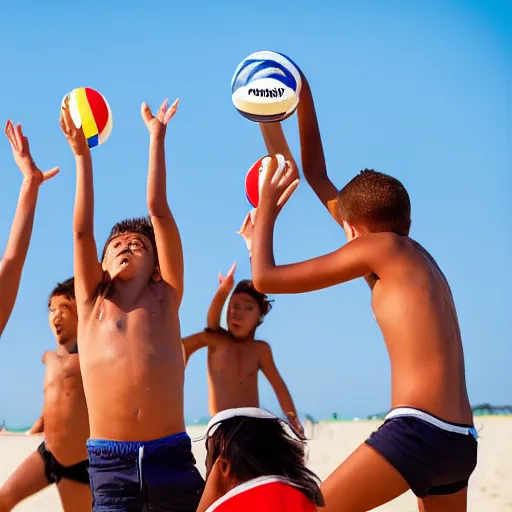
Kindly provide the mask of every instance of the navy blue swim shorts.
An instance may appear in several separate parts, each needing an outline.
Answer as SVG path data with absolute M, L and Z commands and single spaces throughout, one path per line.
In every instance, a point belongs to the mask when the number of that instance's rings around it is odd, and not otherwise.
M 204 487 L 204 481 L 196 467 L 189 437 L 185 432 L 149 442 L 126 442 L 90 439 L 87 443 L 90 464 L 89 469 L 90 482 L 93 499 L 93 512 L 113 511 L 120 512 L 196 512 Z
M 406 407 L 401 407 L 391 411 L 386 417 L 384 424 L 367 439 L 366 443 L 378 452 L 401 474 L 417 497 L 422 498 L 428 495 L 444 495 L 453 494 L 467 487 L 469 478 L 476 466 L 477 460 L 477 433 L 474 426 L 449 423 L 418 409 Z

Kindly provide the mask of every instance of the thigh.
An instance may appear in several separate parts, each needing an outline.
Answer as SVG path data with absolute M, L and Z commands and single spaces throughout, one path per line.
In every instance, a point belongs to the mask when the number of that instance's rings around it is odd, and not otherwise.
M 145 489 L 145 495 L 147 498 L 148 510 L 152 512 L 196 512 L 204 489 L 204 481 L 196 467 L 188 464 L 181 467 L 177 467 L 173 464 L 157 463 L 147 461 L 143 470 Z
M 18 503 L 28 497 L 40 491 L 50 485 L 45 473 L 45 464 L 39 452 L 35 451 L 25 459 L 5 482 L 0 490 L 0 510 L 10 510 Z
M 365 512 L 390 501 L 407 491 L 410 487 L 401 475 L 382 455 L 366 444 L 363 444 L 344 462 L 331 474 L 321 486 L 326 504 L 323 512 Z
M 92 512 L 92 495 L 89 485 L 71 480 L 66 478 L 62 478 L 57 485 L 64 512 Z
M 419 508 L 420 512 L 467 512 L 467 487 L 456 493 L 448 495 L 433 495 L 418 499 Z

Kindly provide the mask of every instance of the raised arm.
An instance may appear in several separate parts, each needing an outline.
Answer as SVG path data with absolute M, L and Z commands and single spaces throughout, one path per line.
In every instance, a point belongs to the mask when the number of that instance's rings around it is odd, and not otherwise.
M 39 189 L 40 184 L 58 173 L 58 167 L 42 173 L 34 162 L 30 152 L 28 140 L 23 134 L 21 125 L 14 126 L 10 120 L 6 124 L 5 131 L 12 149 L 15 161 L 23 175 L 23 179 L 16 211 L 4 254 L 0 264 L 0 335 L 1 335 L 13 310 L 19 288 L 20 281 L 30 242 L 33 226 Z
M 260 123 L 259 126 L 269 155 L 273 155 L 280 154 L 284 156 L 286 160 L 292 163 L 296 169 L 296 163 L 294 159 L 285 136 L 281 123 Z
M 316 195 L 328 210 L 335 221 L 342 225 L 338 212 L 337 202 L 338 190 L 328 177 L 326 163 L 317 117 L 311 90 L 307 81 L 306 77 L 302 74 L 302 86 L 299 105 L 297 110 L 301 150 L 301 158 L 304 176 Z
M 275 393 L 281 407 L 289 422 L 299 435 L 303 437 L 303 430 L 297 415 L 297 412 L 290 393 L 285 383 L 276 366 L 270 346 L 264 342 L 260 342 L 260 367 L 262 371 L 272 387 Z
M 75 290 L 78 308 L 85 303 L 90 303 L 95 297 L 99 285 L 103 276 L 103 271 L 98 260 L 96 244 L 94 236 L 94 196 L 92 158 L 82 128 L 77 129 L 71 117 L 67 99 L 61 110 L 60 125 L 75 156 L 76 166 L 76 188 L 73 223 L 74 264 Z
M 150 134 L 147 192 L 147 200 L 149 212 L 154 229 L 159 262 L 160 273 L 164 281 L 174 289 L 177 295 L 178 303 L 181 303 L 183 292 L 184 265 L 181 238 L 177 225 L 169 207 L 167 197 L 165 150 L 164 144 L 167 124 L 177 111 L 178 99 L 167 109 L 167 99 L 160 108 L 155 118 L 147 104 L 142 104 L 142 116 Z
M 377 258 L 384 259 L 390 254 L 392 238 L 385 234 L 369 234 L 353 240 L 338 250 L 326 255 L 299 263 L 276 266 L 273 253 L 273 232 L 279 209 L 279 204 L 283 205 L 296 188 L 297 183 L 292 174 L 276 173 L 277 165 L 273 158 L 267 170 L 256 217 L 253 235 L 253 247 L 251 264 L 254 285 L 261 293 L 303 293 L 328 287 L 373 273 L 378 273 Z
M 220 329 L 221 316 L 224 305 L 234 285 L 234 273 L 236 269 L 236 263 L 234 263 L 224 278 L 219 271 L 219 286 L 213 298 L 208 311 L 207 318 L 207 328 L 211 330 L 216 331 Z

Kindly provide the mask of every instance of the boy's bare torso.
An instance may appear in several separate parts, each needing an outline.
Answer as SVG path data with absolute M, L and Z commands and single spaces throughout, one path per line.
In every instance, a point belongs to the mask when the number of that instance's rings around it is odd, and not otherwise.
M 184 416 L 175 413 L 183 410 L 184 363 L 182 353 L 177 301 L 172 290 L 167 284 L 161 282 L 147 286 L 135 297 L 121 302 L 117 293 L 111 290 L 97 297 L 87 313 L 80 318 L 79 330 L 82 371 L 89 401 L 93 405 L 89 411 L 92 437 L 122 441 L 147 441 L 185 431 Z
M 225 409 L 241 407 L 259 407 L 258 374 L 260 367 L 261 342 L 255 341 L 236 341 L 226 332 L 208 334 L 216 337 L 215 346 L 208 349 L 208 371 L 209 409 L 212 416 Z
M 58 353 L 53 351 L 45 353 L 44 358 L 46 369 L 44 384 L 44 406 L 43 410 L 45 442 L 48 450 L 55 456 L 59 463 L 65 466 L 71 466 L 87 459 L 86 442 L 89 436 L 89 425 L 87 408 L 80 369 L 79 354 Z
M 466 390 L 463 349 L 456 310 L 448 283 L 432 257 L 417 243 L 409 238 L 387 233 L 368 236 L 391 237 L 390 251 L 379 256 L 380 262 L 374 267 L 379 268 L 378 276 L 368 280 L 372 289 L 372 307 L 377 321 L 382 331 L 391 361 L 392 381 L 392 407 L 409 406 L 419 408 L 450 422 L 472 424 L 472 414 Z

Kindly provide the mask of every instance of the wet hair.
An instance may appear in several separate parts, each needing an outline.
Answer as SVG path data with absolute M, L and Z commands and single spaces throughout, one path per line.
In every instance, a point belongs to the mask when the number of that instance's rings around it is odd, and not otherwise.
M 56 296 L 64 296 L 70 300 L 76 300 L 75 298 L 74 277 L 72 277 L 62 282 L 57 283 L 57 284 L 52 291 L 49 296 L 48 303 L 48 308 L 50 308 L 51 299 Z
M 274 475 L 286 478 L 316 506 L 324 506 L 324 500 L 319 486 L 320 480 L 314 473 L 305 466 L 305 443 L 294 438 L 287 431 L 282 420 L 278 419 L 267 419 L 244 417 L 234 417 L 225 420 L 218 424 L 214 433 L 208 436 L 206 441 L 207 457 L 206 464 L 209 469 L 220 456 L 230 462 L 232 475 L 241 483 L 258 477 Z
M 249 295 L 255 300 L 259 307 L 262 319 L 269 313 L 272 308 L 272 301 L 269 300 L 267 295 L 257 291 L 253 284 L 252 280 L 241 280 L 236 286 L 233 292 L 233 295 L 240 293 L 244 293 Z
M 152 245 L 154 252 L 156 262 L 157 260 L 157 254 L 154 230 L 149 217 L 140 217 L 138 218 L 126 219 L 115 224 L 111 230 L 110 234 L 104 246 L 102 254 L 101 261 L 104 260 L 107 248 L 111 241 L 119 236 L 126 234 L 139 234 L 147 237 Z
M 399 180 L 383 173 L 368 169 L 364 169 L 350 181 L 346 185 L 338 194 L 338 207 L 341 220 L 346 221 L 354 226 L 367 228 L 371 232 L 393 232 L 406 237 L 409 233 L 411 222 L 411 208 L 410 199 L 406 189 Z

